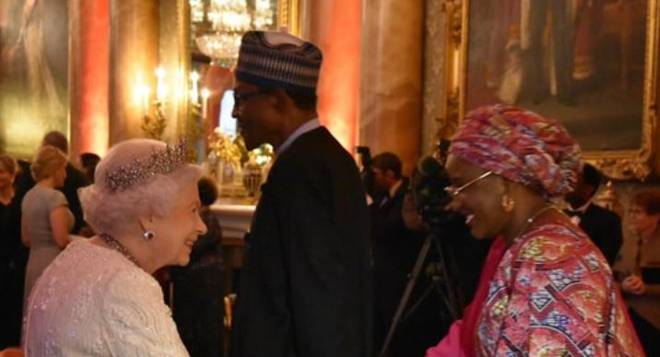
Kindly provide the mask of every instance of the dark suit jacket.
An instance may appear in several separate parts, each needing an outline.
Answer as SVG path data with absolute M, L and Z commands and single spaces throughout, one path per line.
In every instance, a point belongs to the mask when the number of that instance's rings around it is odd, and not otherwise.
M 396 294 L 395 298 L 397 302 L 405 284 L 407 275 L 412 269 L 426 234 L 410 231 L 405 225 L 402 215 L 402 209 L 408 183 L 405 179 L 395 194 L 383 202 L 382 198 L 370 205 L 374 268 L 377 289 L 384 293 L 383 289 Z
M 580 220 L 579 226 L 584 230 L 594 243 L 600 250 L 610 265 L 613 265 L 623 242 L 621 220 L 616 213 L 594 204 L 590 204 L 586 210 L 582 213 L 573 213 L 569 210 L 566 211 L 569 216 L 578 216 Z
M 244 266 L 240 277 L 231 348 L 233 357 L 291 357 L 295 356 L 324 357 L 365 357 L 370 355 L 371 332 L 368 210 L 365 195 L 356 166 L 352 158 L 325 128 L 318 128 L 302 135 L 277 158 L 262 189 L 262 195 L 255 214 L 247 243 Z
M 71 232 L 75 234 L 79 232 L 82 227 L 85 223 L 83 218 L 83 214 L 79 198 L 78 197 L 78 189 L 91 184 L 87 176 L 81 171 L 77 169 L 70 163 L 68 163 L 66 168 L 67 176 L 63 186 L 60 190 L 63 192 L 67 199 L 69 207 L 75 218 L 75 223 Z

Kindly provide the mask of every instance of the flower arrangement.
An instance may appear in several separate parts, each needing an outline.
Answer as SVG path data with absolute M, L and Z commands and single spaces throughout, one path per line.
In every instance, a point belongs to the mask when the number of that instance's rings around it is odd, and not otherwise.
M 245 150 L 245 145 L 236 141 L 239 141 L 239 137 L 233 137 L 220 131 L 220 129 L 216 128 L 209 138 L 209 149 L 210 155 L 214 155 L 219 160 L 236 165 L 240 165 L 243 160 Z
M 249 152 L 248 153 L 248 162 L 254 162 L 262 168 L 270 164 L 274 157 L 274 151 L 272 145 L 268 144 L 262 144 L 262 145 Z
M 229 196 L 238 195 L 246 195 L 253 198 L 257 197 L 260 186 L 266 176 L 274 157 L 274 152 L 273 147 L 269 144 L 263 144 L 259 147 L 251 151 L 247 150 L 245 143 L 241 135 L 232 136 L 221 131 L 220 128 L 216 128 L 209 138 L 209 155 L 206 163 L 210 175 L 216 178 L 221 186 Z M 235 185 L 237 181 L 242 183 L 244 190 L 242 194 L 237 192 Z

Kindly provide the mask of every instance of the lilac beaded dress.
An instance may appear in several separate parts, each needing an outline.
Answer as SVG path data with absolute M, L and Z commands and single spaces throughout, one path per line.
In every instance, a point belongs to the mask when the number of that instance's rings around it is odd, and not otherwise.
M 164 303 L 162 291 L 154 278 L 116 251 L 95 245 L 87 241 L 73 241 L 45 271 L 34 287 L 28 303 L 24 341 L 28 357 L 50 356 L 189 356 L 179 337 L 169 309 Z

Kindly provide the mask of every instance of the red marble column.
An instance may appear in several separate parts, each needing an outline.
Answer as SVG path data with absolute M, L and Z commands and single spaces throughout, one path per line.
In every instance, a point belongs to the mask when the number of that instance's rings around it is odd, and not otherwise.
M 109 135 L 108 106 L 109 71 L 109 39 L 110 23 L 109 0 L 69 0 L 71 46 L 70 54 L 70 106 L 71 158 L 75 159 L 81 152 L 91 152 L 102 155 L 107 151 Z
M 324 55 L 324 60 L 318 89 L 319 101 L 318 108 L 320 119 L 348 151 L 353 152 L 357 141 L 357 128 L 359 104 L 361 10 L 359 1 L 351 0 L 317 0 L 306 15 L 309 29 L 303 36 L 320 46 Z
M 110 36 L 109 125 L 109 138 L 110 145 L 125 139 L 139 137 L 144 135 L 141 129 L 142 120 L 145 113 L 145 106 L 139 94 L 140 85 L 147 85 L 151 90 L 151 100 L 156 95 L 156 83 L 154 71 L 158 65 L 159 33 L 159 9 L 157 0 L 110 0 Z
M 371 147 L 373 155 L 385 151 L 392 151 L 401 157 L 404 165 L 404 173 L 409 174 L 420 155 L 420 145 L 422 114 L 422 96 L 424 0 L 384 0 L 382 1 L 365 1 L 363 10 L 368 16 L 363 16 L 360 121 L 360 143 Z

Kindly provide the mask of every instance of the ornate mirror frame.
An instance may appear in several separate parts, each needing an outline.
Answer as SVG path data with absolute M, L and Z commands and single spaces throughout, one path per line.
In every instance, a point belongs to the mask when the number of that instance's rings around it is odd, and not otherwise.
M 644 58 L 642 123 L 640 144 L 636 149 L 624 150 L 604 150 L 584 151 L 583 158 L 599 167 L 609 178 L 620 180 L 629 180 L 633 179 L 646 180 L 653 172 L 660 176 L 660 162 L 656 153 L 660 139 L 660 131 L 657 126 L 657 92 L 659 35 L 658 16 L 659 10 L 657 0 L 642 0 L 647 2 L 646 33 L 646 44 Z M 437 136 L 441 138 L 449 137 L 466 114 L 467 70 L 469 51 L 470 0 L 445 0 L 443 5 L 446 13 L 445 64 L 445 84 L 446 88 L 444 102 L 446 111 Z

